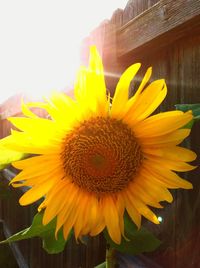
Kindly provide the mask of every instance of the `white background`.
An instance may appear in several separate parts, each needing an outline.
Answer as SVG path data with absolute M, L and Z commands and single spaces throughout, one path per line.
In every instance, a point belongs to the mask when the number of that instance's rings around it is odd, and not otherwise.
M 74 0 L 69 1 L 65 0 L 0 0 L 0 104 L 11 95 L 21 92 L 37 97 L 48 94 L 49 91 L 53 89 L 61 90 L 71 83 L 79 64 L 79 49 L 81 40 L 85 37 L 105 19 L 109 19 L 114 11 L 118 8 L 124 8 L 128 0 L 82 0 L 78 1 Z

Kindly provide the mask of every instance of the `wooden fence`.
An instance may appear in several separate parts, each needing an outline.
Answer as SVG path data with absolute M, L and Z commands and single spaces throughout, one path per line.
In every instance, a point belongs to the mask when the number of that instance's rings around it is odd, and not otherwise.
M 84 63 L 88 61 L 89 45 L 96 44 L 103 58 L 108 89 L 113 93 L 120 74 L 131 64 L 138 61 L 142 63 L 142 69 L 133 84 L 133 88 L 141 79 L 147 67 L 152 66 L 153 70 L 152 80 L 161 78 L 165 78 L 168 86 L 168 95 L 160 110 L 169 110 L 174 109 L 174 103 L 200 103 L 200 0 L 133 0 L 128 2 L 124 10 L 117 9 L 109 21 L 105 21 L 97 28 L 83 41 L 81 57 Z M 151 254 L 145 254 L 140 258 L 146 267 L 183 268 L 199 268 L 200 258 L 198 251 L 200 247 L 200 201 L 199 178 L 200 171 L 198 168 L 186 176 L 193 184 L 195 188 L 191 191 L 179 190 L 173 192 L 174 198 L 174 203 L 169 205 L 165 204 L 165 209 L 157 212 L 163 217 L 163 221 L 159 227 L 150 225 L 158 235 L 163 242 L 162 246 L 155 252 Z M 41 248 L 39 241 L 34 240 L 19 243 L 19 250 L 28 267 L 35 268 L 46 267 L 93 268 L 98 262 L 103 261 L 105 250 L 105 241 L 101 237 L 90 240 L 88 247 L 77 245 L 72 241 L 67 245 L 65 252 L 56 256 L 48 256 Z M 30 219 L 33 214 L 33 208 L 20 208 L 17 203 L 19 192 L 13 191 L 12 199 L 1 203 L 1 215 L 10 231 L 14 232 L 30 224 Z M 7 136 L 11 127 L 5 119 L 7 115 L 19 114 L 18 101 L 11 101 L 0 108 L 2 116 L 0 136 Z M 200 127 L 197 123 L 193 129 L 191 137 L 185 142 L 200 156 Z M 129 256 L 121 256 L 122 267 L 141 267 Z M 200 164 L 198 158 L 195 164 Z

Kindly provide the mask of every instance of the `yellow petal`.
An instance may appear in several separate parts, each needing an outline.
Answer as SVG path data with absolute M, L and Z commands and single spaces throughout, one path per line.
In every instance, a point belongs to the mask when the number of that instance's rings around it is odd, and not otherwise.
M 68 109 L 71 109 L 75 104 L 74 100 L 73 100 L 63 92 L 53 91 L 52 90 L 50 97 L 50 99 L 49 99 L 56 109 L 61 111 L 64 112 L 68 111 Z M 73 116 L 72 114 L 71 116 Z M 49 103 L 50 105 L 50 102 Z
M 69 234 L 73 226 L 78 214 L 77 210 L 72 210 L 70 214 L 65 222 L 63 226 L 63 235 L 65 240 L 67 240 Z
M 89 206 L 90 199 L 89 195 L 85 193 L 81 193 L 81 200 L 80 204 L 78 208 L 78 213 L 77 218 L 74 224 L 74 229 L 75 237 L 76 241 L 80 235 L 81 231 L 85 225 L 86 221 L 85 216 L 86 218 L 85 211 L 87 210 L 87 206 Z M 89 216 L 88 214 L 87 216 Z
M 161 182 L 162 182 L 169 188 L 175 188 L 192 189 L 193 187 L 191 183 L 179 177 L 177 174 L 170 170 L 161 166 L 156 165 L 158 164 L 152 163 L 151 164 L 151 165 L 144 163 L 144 167 L 147 171 L 146 176 L 149 176 L 147 175 L 148 173 L 150 177 L 151 175 L 151 174 L 157 179 Z M 143 171 L 144 173 L 144 170 Z
M 56 171 L 59 170 L 62 172 L 62 176 L 63 176 L 62 167 L 60 167 L 60 162 L 55 160 L 54 165 L 52 165 L 46 166 L 45 163 L 39 163 L 36 165 L 34 165 L 34 161 L 33 160 L 33 165 L 29 166 L 24 166 L 23 168 L 26 173 L 27 177 L 27 178 L 33 174 L 34 176 L 38 176 L 43 174 L 45 173 L 49 174 L 56 170 Z M 16 161 L 14 166 L 21 166 L 22 164 L 17 165 Z M 49 163 L 53 163 L 51 162 L 46 162 Z
M 144 170 L 142 170 L 140 177 L 140 178 L 136 183 L 142 188 L 146 190 L 148 194 L 149 194 L 153 197 L 160 202 L 161 201 L 166 201 L 170 203 L 173 201 L 173 197 L 169 190 L 167 188 L 166 184 L 161 182 L 158 180 L 156 180 L 156 177 L 152 175 L 154 173 L 148 173 Z
M 127 69 L 125 71 L 120 78 L 119 82 L 118 82 L 115 93 L 113 99 L 111 111 L 111 116 L 114 117 L 118 117 L 126 104 L 128 100 L 129 89 L 130 83 L 131 82 L 138 71 L 141 65 L 140 63 L 137 63 L 132 65 Z
M 73 189 L 69 192 L 70 191 L 66 191 L 66 198 L 67 202 L 64 207 L 58 214 L 57 219 L 57 223 L 55 232 L 57 235 L 57 233 L 61 227 L 62 226 L 63 226 L 68 219 L 69 216 L 72 210 L 76 210 L 76 203 L 79 196 L 79 191 L 78 187 L 73 186 Z
M 28 132 L 38 132 L 38 130 L 42 131 L 43 129 L 45 132 L 45 133 L 49 131 L 51 132 L 55 132 L 56 124 L 51 120 L 46 119 L 42 118 L 34 118 L 16 117 L 11 117 L 7 119 L 14 125 L 14 126 L 23 131 Z
M 139 185 L 138 183 L 130 183 L 129 185 L 129 189 L 133 194 L 135 196 L 143 202 L 148 205 L 158 208 L 162 208 L 162 207 L 158 202 L 162 201 L 158 199 L 157 196 L 153 196 L 151 192 L 151 191 L 146 190 L 149 188 L 147 188 L 143 185 Z M 141 178 L 140 179 L 141 181 Z
M 164 167 L 162 168 L 167 168 L 171 170 L 182 172 L 189 171 L 195 169 L 196 167 L 182 161 L 175 161 L 159 157 L 148 155 L 148 156 L 146 155 L 147 160 L 148 158 L 149 164 L 150 165 L 152 165 L 153 162 L 156 165 Z
M 133 96 L 129 99 L 128 100 L 124 107 L 123 111 L 121 111 L 121 118 L 124 118 L 125 115 L 129 114 L 130 109 L 132 108 L 134 104 L 138 99 L 139 97 L 140 99 L 140 95 L 145 86 L 149 80 L 151 76 L 152 72 L 152 67 L 149 67 L 146 72 L 143 79 L 142 78 L 142 82 L 141 82 L 139 87 L 134 95 L 135 96 Z
M 171 147 L 161 148 L 143 148 L 143 153 L 150 155 L 158 156 L 163 158 L 164 159 L 168 159 L 176 161 L 180 161 L 189 162 L 195 160 L 197 156 L 196 153 L 188 149 L 177 146 L 169 146 Z
M 98 224 L 94 227 L 93 228 L 90 233 L 91 236 L 95 236 L 102 232 L 103 231 L 105 227 L 105 223 L 102 217 L 102 221 L 101 219 Z M 83 234 L 87 234 L 87 232 L 85 233 L 84 231 Z
M 176 130 L 171 133 L 164 135 L 153 137 L 149 138 L 149 137 L 142 138 L 140 139 L 140 143 L 142 146 L 143 150 L 145 150 L 147 148 L 151 148 L 149 149 L 156 148 L 165 147 L 170 146 L 168 147 L 174 146 L 181 143 L 186 137 L 188 137 L 191 131 L 190 129 L 180 129 Z
M 91 236 L 95 236 L 97 235 L 101 232 L 102 232 L 105 227 L 105 223 L 103 215 L 102 206 L 102 204 L 98 201 L 97 200 L 95 196 L 95 200 L 96 199 L 94 203 L 95 203 L 94 208 L 91 210 L 94 210 L 94 212 L 90 214 L 95 214 L 92 216 L 92 220 L 93 224 L 89 226 L 86 226 L 82 231 L 82 233 L 83 235 L 88 233 L 88 231 Z M 87 228 L 90 227 L 92 228 Z
M 35 156 L 25 159 L 14 162 L 12 164 L 15 168 L 20 169 L 29 168 L 31 166 L 35 165 L 35 169 L 39 169 L 38 166 L 39 165 L 43 165 L 47 164 L 48 166 L 54 163 L 58 164 L 60 163 L 59 159 L 59 155 L 55 155 L 57 154 L 53 155 L 45 155 Z
M 56 93 L 53 93 L 52 92 L 51 99 L 50 101 L 49 99 L 45 100 L 49 103 L 39 102 L 30 102 L 26 104 L 29 107 L 33 108 L 37 108 L 44 109 L 50 116 L 53 121 L 63 122 L 62 123 L 62 128 L 66 128 L 66 125 L 70 130 L 72 126 L 71 125 L 73 121 L 77 116 L 77 106 L 74 101 L 63 93 L 62 94 L 58 92 L 57 93 L 58 95 L 55 101 L 55 97 Z M 68 97 L 69 103 L 69 105 L 64 107 L 64 103 L 60 102 L 61 107 L 57 106 L 59 101 L 57 99 L 61 100 L 60 99 L 60 94 L 63 95 L 65 95 L 67 99 Z M 52 100 L 53 98 L 53 102 Z M 56 106 L 55 104 L 56 102 Z
M 89 65 L 88 69 L 84 67 L 81 67 L 78 73 L 77 78 L 75 84 L 75 96 L 81 107 L 83 108 L 82 113 L 84 113 L 86 118 L 91 112 L 92 110 L 93 114 L 104 116 L 108 113 L 108 109 L 106 93 L 105 78 L 104 80 L 103 66 L 101 58 L 98 53 L 96 48 L 93 45 L 90 50 L 90 58 Z
M 143 121 L 140 122 L 134 126 L 134 132 L 137 137 L 154 137 L 158 136 L 165 135 L 178 129 L 182 127 L 192 120 L 193 116 L 191 112 L 190 111 L 185 113 L 184 113 L 180 111 L 172 111 L 170 112 L 166 112 L 155 115 L 148 118 Z
M 90 195 L 90 199 L 88 203 L 88 208 L 89 206 L 88 213 L 88 220 L 86 224 L 87 225 L 89 225 L 90 229 L 89 229 L 90 231 L 97 226 L 100 220 L 100 218 L 103 218 L 101 211 L 100 213 L 99 201 L 98 201 L 96 196 L 91 194 Z
M 166 96 L 167 92 L 167 88 L 164 79 L 160 80 L 157 80 L 153 82 L 141 93 L 139 98 L 138 99 L 130 109 L 124 119 L 127 123 L 131 125 L 135 123 L 144 119 L 156 110 L 157 108 L 162 102 Z
M 123 198 L 121 194 L 118 194 L 117 198 L 116 199 L 116 206 L 119 216 L 119 224 L 121 233 L 123 237 L 125 237 L 124 230 L 124 218 L 125 204 Z
M 156 224 L 160 224 L 160 223 L 156 215 L 144 204 L 138 200 L 136 202 L 136 206 L 137 206 L 140 213 L 146 218 L 152 222 Z
M 29 109 L 28 105 L 24 103 L 23 98 L 21 101 L 21 105 L 22 113 L 26 116 L 32 118 L 38 118 L 38 116 Z
M 128 213 L 132 220 L 136 225 L 138 228 L 138 230 L 141 226 L 141 215 L 136 208 L 133 201 L 130 197 L 129 195 L 130 195 L 129 191 L 125 190 L 127 191 L 122 192 L 123 197 L 125 202 L 125 207 Z
M 60 181 L 58 185 L 54 187 L 53 191 L 50 196 L 49 194 L 48 197 L 51 197 L 46 200 L 46 207 L 43 218 L 43 222 L 45 225 L 49 223 L 52 219 L 58 215 L 58 214 L 64 207 L 68 201 L 68 200 L 66 197 L 66 192 L 71 192 L 72 188 L 73 187 L 69 184 L 65 184 L 67 183 Z M 48 201 L 51 199 L 51 202 Z
M 47 154 L 56 153 L 60 152 L 60 147 L 58 143 L 56 142 L 51 142 L 47 140 L 45 142 L 42 138 L 41 141 L 39 138 L 35 139 L 31 138 L 30 136 L 23 133 L 24 132 L 20 132 L 14 131 L 16 132 L 12 132 L 12 135 L 8 136 L 2 140 L 0 142 L 3 146 L 12 150 L 15 150 L 19 152 L 34 154 Z
M 20 205 L 24 206 L 32 203 L 38 200 L 46 194 L 53 186 L 55 182 L 55 180 L 51 179 L 53 180 L 48 180 L 34 187 L 29 190 L 21 197 L 19 201 Z
M 152 67 L 149 67 L 146 72 L 143 79 L 142 80 L 142 81 L 138 89 L 132 98 L 135 101 L 139 98 L 142 91 L 149 80 L 152 74 Z M 130 102 L 132 101 L 130 98 Z M 131 104 L 133 104 L 132 102 Z
M 45 100 L 48 102 L 49 107 L 48 111 L 52 118 L 56 121 L 60 122 L 61 124 L 61 128 L 68 129 L 72 128 L 76 125 L 77 117 L 79 117 L 79 110 L 77 106 L 77 103 L 68 96 L 62 92 L 52 91 L 49 99 Z
M 108 196 L 104 197 L 103 196 L 102 201 L 103 211 L 105 223 L 107 227 L 108 232 L 111 238 L 116 244 L 120 244 L 121 240 L 121 236 L 119 222 L 119 216 L 117 211 L 116 206 L 113 201 L 112 197 Z
M 68 236 L 70 231 L 74 225 L 77 219 L 79 212 L 79 208 L 81 205 L 81 199 L 83 192 L 81 191 L 79 191 L 78 196 L 76 198 L 73 203 L 73 207 L 72 209 L 70 208 L 65 214 L 65 218 L 63 228 L 63 234 L 65 239 L 67 239 Z M 56 233 L 55 233 L 57 236 L 57 232 L 58 230 L 56 225 Z M 57 223 L 58 225 L 58 220 L 60 219 L 57 219 Z
M 23 171 L 18 174 L 15 178 L 11 180 L 10 185 L 11 183 L 13 187 L 19 187 L 21 182 L 23 181 L 23 185 L 20 186 L 34 186 L 44 182 L 44 181 L 52 179 L 58 180 L 58 178 L 62 179 L 64 173 L 60 172 L 60 168 L 56 169 L 52 169 L 51 173 L 45 170 L 44 170 L 40 172 L 40 170 L 37 170 L 37 173 L 32 173 L 34 172 L 29 173 L 28 171 L 23 172 Z
M 156 224 L 159 224 L 160 223 L 157 218 L 155 214 L 141 201 L 134 196 L 133 195 L 133 194 L 128 191 L 127 192 L 128 196 L 132 203 L 134 203 L 135 207 L 137 207 L 137 209 L 139 212 L 141 214 L 149 220 Z

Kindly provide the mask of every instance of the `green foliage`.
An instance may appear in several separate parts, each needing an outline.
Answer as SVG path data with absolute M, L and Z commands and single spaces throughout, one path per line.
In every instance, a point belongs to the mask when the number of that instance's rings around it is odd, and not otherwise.
M 94 267 L 95 268 L 106 268 L 106 262 L 104 262 Z
M 129 239 L 127 240 L 123 238 L 120 245 L 114 243 L 110 237 L 106 229 L 104 232 L 104 235 L 107 241 L 110 245 L 112 247 L 121 252 L 127 253 L 133 255 L 137 255 L 146 252 L 150 252 L 155 250 L 161 243 L 151 232 L 146 229 L 146 228 L 142 227 L 138 230 L 136 226 L 129 217 L 126 212 L 124 217 L 125 229 L 125 236 Z
M 19 152 L 8 149 L 0 145 L 0 170 L 4 169 L 4 168 L 10 164 L 15 161 L 20 160 L 26 157 L 28 155 L 20 152 Z
M 176 104 L 175 106 L 177 110 L 182 110 L 180 111 L 186 112 L 191 110 L 193 114 L 194 118 L 194 119 L 185 126 L 183 127 L 186 128 L 192 128 L 192 127 L 194 123 L 195 122 L 199 120 L 200 120 L 200 104 Z
M 195 121 L 196 120 L 199 120 L 200 118 L 200 104 L 177 104 L 175 105 L 176 109 L 180 110 L 184 112 L 186 112 L 190 110 L 191 110 L 194 116 Z
M 43 248 L 50 254 L 55 254 L 63 251 L 67 240 L 64 239 L 61 229 L 60 232 L 59 230 L 57 240 L 55 237 L 56 219 L 53 219 L 49 224 L 45 225 L 42 224 L 43 213 L 41 212 L 36 214 L 30 227 L 23 230 L 13 235 L 7 239 L 1 242 L 0 243 L 0 244 L 19 241 L 21 240 L 28 239 L 35 237 L 39 237 L 42 238 L 43 242 Z M 68 239 L 71 237 L 72 231 L 68 237 Z

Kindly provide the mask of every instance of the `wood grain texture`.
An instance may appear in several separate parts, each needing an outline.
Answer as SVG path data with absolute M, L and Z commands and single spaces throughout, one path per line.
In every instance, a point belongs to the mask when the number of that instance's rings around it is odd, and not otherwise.
M 144 52 L 153 47 L 166 45 L 171 42 L 180 38 L 195 28 L 200 27 L 200 0 L 188 0 L 190 1 L 182 0 L 164 0 L 160 1 L 152 7 L 148 9 L 129 22 L 118 30 L 117 37 L 117 51 L 118 57 L 126 56 L 132 52 L 138 53 L 142 50 Z
M 139 15 L 146 10 L 151 7 L 158 2 L 160 1 L 158 0 L 129 0 L 124 10 L 123 15 L 123 25 L 125 24 L 134 18 Z

